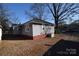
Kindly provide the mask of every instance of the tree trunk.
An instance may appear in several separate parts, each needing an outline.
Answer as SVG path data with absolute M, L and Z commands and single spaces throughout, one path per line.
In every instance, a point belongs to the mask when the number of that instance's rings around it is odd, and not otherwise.
M 59 32 L 58 23 L 58 18 L 55 18 L 55 33 L 58 33 Z

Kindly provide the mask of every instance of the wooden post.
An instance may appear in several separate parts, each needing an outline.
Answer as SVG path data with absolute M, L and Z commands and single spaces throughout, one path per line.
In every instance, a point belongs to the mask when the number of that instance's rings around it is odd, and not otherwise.
M 52 39 L 54 37 L 54 33 L 52 33 L 51 35 Z
M 55 33 L 54 29 L 54 25 L 52 28 L 51 26 L 51 36 L 53 39 L 54 36 L 54 31 Z

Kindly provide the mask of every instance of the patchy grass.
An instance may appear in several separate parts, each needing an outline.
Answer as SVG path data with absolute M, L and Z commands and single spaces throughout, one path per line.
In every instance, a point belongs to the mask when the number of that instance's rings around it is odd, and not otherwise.
M 79 36 L 76 36 L 72 34 L 73 35 L 67 34 L 55 34 L 55 39 L 58 38 L 56 39 L 61 39 L 73 41 L 79 41 Z
M 51 45 L 52 46 L 62 39 L 67 40 L 69 40 L 78 41 L 79 39 L 78 40 L 79 37 L 72 36 L 63 34 L 56 34 L 54 38 L 47 38 L 43 40 L 4 40 L 0 41 L 0 56 L 42 56 L 50 47 L 51 49 Z
M 42 55 L 52 46 L 48 46 L 45 44 L 49 44 L 53 45 L 60 40 L 56 39 L 58 40 L 54 39 L 46 39 L 44 40 L 4 40 L 0 41 L 0 55 L 3 56 L 36 56 L 39 55 L 37 56 Z

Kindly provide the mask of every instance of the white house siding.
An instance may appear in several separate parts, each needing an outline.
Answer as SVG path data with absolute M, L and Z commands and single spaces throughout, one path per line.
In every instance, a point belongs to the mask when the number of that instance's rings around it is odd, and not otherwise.
M 32 26 L 33 36 L 35 36 L 39 35 L 44 34 L 42 29 L 42 25 L 35 25 L 33 24 Z
M 25 24 L 23 29 L 22 30 L 22 34 L 25 35 L 32 36 L 32 25 L 30 24 Z
M 0 41 L 2 37 L 2 29 L 0 27 Z
M 51 34 L 51 37 L 54 37 L 54 26 L 50 26 L 42 25 L 33 25 L 35 24 L 32 25 L 33 29 L 33 36 L 35 36 L 45 34 Z
M 46 34 L 51 34 L 51 37 L 54 37 L 54 26 L 44 26 L 44 30 Z
M 51 32 L 51 26 L 43 26 L 44 29 L 42 30 L 46 33 L 44 34 L 50 34 Z

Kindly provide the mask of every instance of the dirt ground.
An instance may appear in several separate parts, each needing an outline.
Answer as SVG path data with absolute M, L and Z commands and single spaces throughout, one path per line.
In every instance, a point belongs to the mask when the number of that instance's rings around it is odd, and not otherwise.
M 56 38 L 61 39 L 73 41 L 79 41 L 79 36 L 72 35 L 66 34 L 56 34 L 55 37 L 56 37 L 55 40 Z
M 78 37 L 74 37 L 73 35 L 73 37 L 68 35 L 58 34 L 56 34 L 54 38 L 47 38 L 43 40 L 4 40 L 0 41 L 0 56 L 41 56 L 52 46 L 62 39 L 69 40 L 71 40 L 78 41 Z
M 47 39 L 43 40 L 4 40 L 0 41 L 0 56 L 40 56 L 44 54 L 48 49 L 50 47 L 52 46 L 50 45 L 54 45 L 58 40 L 59 42 L 58 38 L 57 40 L 53 39 Z

